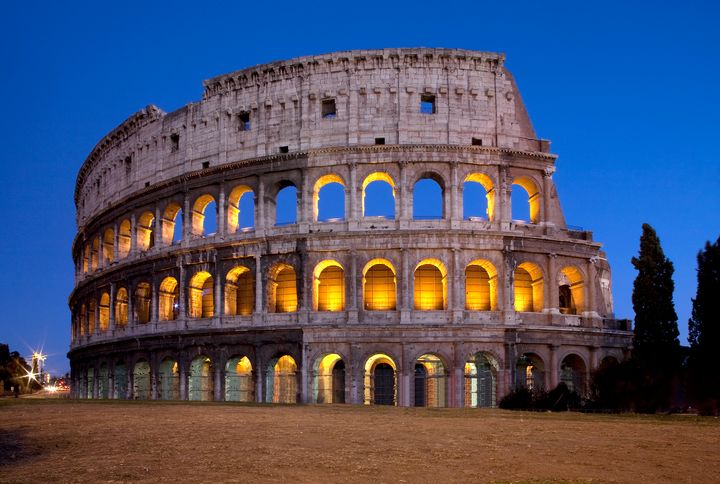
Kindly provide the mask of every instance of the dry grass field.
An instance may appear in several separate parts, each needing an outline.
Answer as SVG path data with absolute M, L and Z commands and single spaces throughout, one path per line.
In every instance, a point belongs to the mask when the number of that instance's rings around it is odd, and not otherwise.
M 720 482 L 720 420 L 687 416 L 657 417 L 505 412 L 500 410 L 420 409 L 338 406 L 257 406 L 148 402 L 88 402 L 21 400 L 0 400 L 0 482 L 434 482 Z

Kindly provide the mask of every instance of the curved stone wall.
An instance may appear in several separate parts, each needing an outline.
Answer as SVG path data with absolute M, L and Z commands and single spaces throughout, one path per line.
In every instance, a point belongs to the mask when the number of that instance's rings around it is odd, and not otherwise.
M 70 298 L 72 325 L 71 363 L 76 396 L 94 397 L 374 403 L 445 406 L 491 406 L 514 385 L 554 387 L 561 380 L 584 392 L 590 372 L 606 358 L 622 359 L 632 337 L 627 323 L 613 318 L 609 265 L 590 232 L 566 226 L 552 179 L 555 160 L 546 141 L 537 140 L 514 83 L 498 54 L 442 49 L 389 49 L 334 53 L 259 66 L 205 81 L 204 99 L 168 115 L 151 106 L 131 117 L 99 142 L 81 168 L 76 189 L 78 232 L 73 248 L 77 284 Z M 414 188 L 419 180 L 433 180 L 441 190 L 439 218 L 427 219 L 413 213 Z M 392 218 L 365 214 L 367 187 L 374 182 L 388 184 L 395 200 Z M 326 219 L 318 211 L 321 190 L 332 183 L 344 190 L 343 216 Z M 469 217 L 462 211 L 465 183 L 479 183 L 488 202 L 485 215 Z M 275 214 L 279 191 L 294 186 L 297 208 L 293 223 L 280 223 Z M 529 221 L 513 220 L 511 187 L 520 185 L 527 195 Z M 217 218 L 216 232 L 207 234 L 208 218 Z

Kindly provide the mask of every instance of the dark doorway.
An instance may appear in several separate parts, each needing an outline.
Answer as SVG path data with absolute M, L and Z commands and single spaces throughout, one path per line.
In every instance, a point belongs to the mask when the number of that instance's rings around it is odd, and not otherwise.
M 374 377 L 374 405 L 395 405 L 395 377 L 393 367 L 386 363 L 381 363 L 375 366 L 373 377 Z
M 333 396 L 332 403 L 345 403 L 345 367 L 344 362 L 341 360 L 334 365 L 332 372 L 332 386 Z
M 427 370 L 423 364 L 415 364 L 415 401 L 414 406 L 419 407 L 424 407 L 427 405 L 426 394 L 426 388 Z

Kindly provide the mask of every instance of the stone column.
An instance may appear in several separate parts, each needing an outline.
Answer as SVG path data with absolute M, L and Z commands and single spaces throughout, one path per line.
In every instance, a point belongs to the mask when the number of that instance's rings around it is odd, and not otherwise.
M 160 247 L 164 245 L 162 234 L 162 213 L 160 207 L 156 206 L 155 210 L 154 221 L 153 240 L 154 238 L 154 247 Z
M 256 236 L 263 236 L 266 225 L 265 202 L 265 194 L 264 182 L 260 179 L 258 182 L 258 191 L 257 196 L 255 200 L 255 209 L 256 213 L 255 220 L 255 226 Z
M 214 285 L 214 312 L 213 316 L 214 316 L 213 326 L 219 326 L 220 322 L 220 318 L 224 311 L 224 294 L 222 290 L 223 286 L 221 282 L 222 276 L 220 268 L 220 264 L 216 261 L 214 269 L 213 281 Z
M 461 186 L 457 178 L 457 167 L 456 163 L 452 163 L 450 169 L 450 187 L 448 187 L 450 192 L 450 208 L 443 214 L 444 218 L 449 216 L 452 228 L 458 228 L 463 218 L 461 196 L 460 197 Z
M 130 220 L 131 227 L 130 242 L 131 243 L 130 248 L 130 252 L 129 250 L 130 255 L 135 255 L 137 251 L 137 227 L 136 216 L 132 212 Z
M 179 385 L 179 400 L 188 400 L 187 378 L 187 374 L 185 366 L 185 362 L 181 360 L 178 360 Z
M 541 214 L 540 221 L 548 226 L 554 226 L 554 224 L 551 220 L 551 204 L 552 182 L 552 175 L 556 169 L 550 166 L 545 168 L 543 175 L 543 191 L 542 195 L 543 199 L 543 213 Z
M 350 250 L 350 270 L 348 275 L 347 273 L 344 280 L 349 281 L 349 286 L 346 290 L 347 301 L 348 319 L 348 323 L 354 323 L 358 321 L 358 279 L 357 254 L 355 250 Z
M 350 172 L 349 186 L 345 188 L 348 195 L 349 207 L 347 211 L 349 224 L 354 227 L 360 220 L 360 206 L 361 202 L 360 198 L 362 191 L 362 187 L 358 185 L 357 178 L 357 168 L 355 163 L 351 163 L 349 168 Z
M 396 194 L 395 209 L 396 217 L 400 222 L 400 228 L 407 228 L 412 215 L 410 212 L 411 206 L 412 188 L 407 186 L 407 177 L 406 162 L 399 162 L 400 180 L 399 187 L 397 187 Z
M 115 222 L 113 230 L 114 230 L 113 237 L 113 261 L 117 261 L 119 258 L 119 223 Z
M 455 247 L 451 249 L 452 257 L 451 278 L 448 282 L 448 287 L 453 286 L 447 297 L 449 304 L 449 309 L 452 309 L 454 322 L 458 323 L 462 322 L 463 311 L 465 306 L 463 303 L 463 291 L 464 285 L 462 280 L 463 272 L 460 263 L 460 252 L 458 248 Z
M 182 256 L 178 256 L 179 277 L 178 284 L 178 320 L 176 323 L 178 329 L 186 329 L 188 315 L 187 312 L 187 290 L 186 271 L 182 260 Z
M 109 312 L 108 331 L 110 335 L 114 334 L 115 326 L 115 308 L 116 292 L 117 288 L 115 283 L 110 283 L 109 304 Z
M 182 241 L 183 245 L 187 244 L 190 238 L 191 233 L 192 221 L 192 214 L 190 208 L 190 200 L 188 194 L 184 192 L 183 197 L 183 214 Z
M 128 312 L 127 321 L 127 327 L 128 331 L 134 331 L 135 327 L 137 324 L 137 319 L 135 316 L 135 292 L 133 287 L 129 282 L 127 288 L 128 295 L 128 299 L 127 314 Z
M 554 389 L 558 385 L 559 381 L 559 363 L 557 360 L 557 351 L 560 346 L 552 344 L 549 347 L 549 359 L 548 363 L 549 373 L 549 378 L 546 378 L 546 385 L 550 384 L 548 390 Z
M 96 298 L 95 309 L 94 314 L 95 312 L 94 322 L 93 335 L 96 335 L 100 333 L 100 323 L 99 319 L 100 317 L 100 300 L 97 296 Z
M 400 280 L 398 284 L 400 305 L 400 316 L 401 322 L 408 322 L 410 319 L 410 312 L 412 309 L 412 298 L 409 280 L 408 254 L 407 249 L 400 249 L 401 257 Z
M 219 364 L 215 365 L 214 372 L 214 384 L 213 388 L 214 392 L 213 399 L 216 401 L 224 401 L 223 388 L 222 369 Z
M 158 296 L 159 290 L 157 278 L 153 276 L 150 281 L 151 287 L 151 297 L 150 318 L 150 322 L 153 327 L 153 333 L 159 319 L 159 298 Z
M 227 233 L 227 224 L 226 205 L 226 201 L 225 186 L 221 182 L 219 189 L 218 201 L 217 208 L 217 234 L 224 237 Z
M 548 288 L 547 293 L 548 297 L 545 303 L 545 311 L 554 314 L 559 314 L 559 289 L 557 273 L 557 254 L 553 253 L 549 253 L 547 259 L 547 269 L 546 284 Z
M 255 258 L 255 305 L 254 312 L 255 318 L 257 323 L 261 322 L 264 307 L 263 300 L 262 268 L 261 259 L 261 254 L 256 254 L 254 260 Z

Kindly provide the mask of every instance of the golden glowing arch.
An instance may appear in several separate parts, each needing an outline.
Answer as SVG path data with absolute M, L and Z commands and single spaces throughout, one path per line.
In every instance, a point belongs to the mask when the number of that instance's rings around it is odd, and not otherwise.
M 444 310 L 447 306 L 447 271 L 444 265 L 439 259 L 429 258 L 421 261 L 417 264 L 414 270 L 414 308 L 417 310 Z
M 516 311 L 523 312 L 538 312 L 542 310 L 544 306 L 544 283 L 542 270 L 538 265 L 531 262 L 523 262 L 516 267 L 514 275 L 514 306 Z
M 363 181 L 362 186 L 362 216 L 365 216 L 365 203 L 366 189 L 369 184 L 376 181 L 381 181 L 389 184 L 392 190 L 393 199 L 396 200 L 396 192 L 395 194 L 396 187 L 395 183 L 391 176 L 386 172 L 373 172 L 366 177 Z
M 228 197 L 227 216 L 227 231 L 231 234 L 236 233 L 239 226 L 240 200 L 245 194 L 249 193 L 254 194 L 253 189 L 246 185 L 240 185 L 233 188 Z
M 465 284 L 466 298 L 465 305 L 467 310 L 485 311 L 489 310 L 493 311 L 497 309 L 497 287 L 498 277 L 497 270 L 493 264 L 488 260 L 484 259 L 477 259 L 472 261 L 466 266 L 465 273 Z
M 363 294 L 364 308 L 367 310 L 396 310 L 397 292 L 396 272 L 393 265 L 387 259 L 375 258 L 368 262 L 364 267 L 362 272 L 363 276 Z
M 320 262 L 316 265 L 313 271 L 313 309 L 316 311 L 342 311 L 345 307 L 345 292 L 344 269 L 342 265 L 337 261 L 328 259 Z
M 318 220 L 319 210 L 320 190 L 325 186 L 329 184 L 336 183 L 346 187 L 345 181 L 337 174 L 327 174 L 318 178 L 314 185 L 313 190 L 312 196 L 313 218 L 314 222 Z
M 205 214 L 205 210 L 210 203 L 215 202 L 215 198 L 208 194 L 202 194 L 195 201 L 192 208 L 192 234 L 200 236 L 205 235 L 204 231 L 205 231 L 204 223 L 206 215 Z
M 493 221 L 495 218 L 495 185 L 492 179 L 487 175 L 483 173 L 471 173 L 466 176 L 464 182 L 470 182 L 479 183 L 486 190 L 487 210 L 488 221 Z
M 525 176 L 520 176 L 513 180 L 512 185 L 519 185 L 527 192 L 528 196 L 530 219 L 530 223 L 539 223 L 540 219 L 541 195 L 537 184 L 532 178 Z
M 162 234 L 163 244 L 168 245 L 172 245 L 174 234 L 177 216 L 181 211 L 181 207 L 178 203 L 172 202 L 168 204 L 163 212 L 162 219 Z

